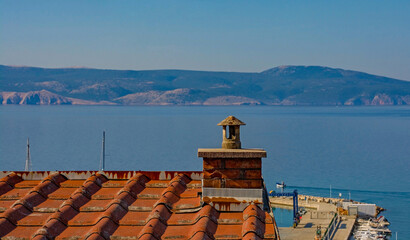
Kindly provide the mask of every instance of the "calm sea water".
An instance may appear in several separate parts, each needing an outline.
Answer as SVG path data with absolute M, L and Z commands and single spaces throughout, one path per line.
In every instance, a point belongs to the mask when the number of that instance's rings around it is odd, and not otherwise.
M 409 224 L 410 187 L 410 107 L 140 107 L 84 106 L 0 106 L 0 170 L 23 170 L 26 151 L 26 138 L 30 137 L 33 170 L 96 170 L 99 166 L 102 130 L 106 130 L 107 170 L 201 170 L 202 164 L 201 159 L 197 158 L 197 148 L 219 147 L 221 143 L 221 128 L 215 125 L 229 115 L 234 115 L 246 123 L 241 132 L 242 146 L 246 148 L 264 148 L 268 153 L 268 157 L 263 160 L 263 175 L 268 188 L 273 188 L 275 183 L 283 180 L 301 193 L 328 197 L 330 184 L 335 197 L 340 191 L 346 199 L 350 191 L 352 199 L 377 204 L 387 209 L 384 215 L 392 222 L 391 231 L 399 231 L 399 236 L 410 236 Z M 285 215 L 280 222 L 282 226 L 287 224 Z M 281 215 L 277 212 L 278 221 Z

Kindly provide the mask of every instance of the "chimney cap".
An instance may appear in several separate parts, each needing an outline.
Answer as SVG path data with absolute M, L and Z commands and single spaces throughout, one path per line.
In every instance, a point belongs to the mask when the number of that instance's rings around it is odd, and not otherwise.
M 221 126 L 233 126 L 246 125 L 246 124 L 235 117 L 234 116 L 230 116 L 228 117 L 216 125 Z

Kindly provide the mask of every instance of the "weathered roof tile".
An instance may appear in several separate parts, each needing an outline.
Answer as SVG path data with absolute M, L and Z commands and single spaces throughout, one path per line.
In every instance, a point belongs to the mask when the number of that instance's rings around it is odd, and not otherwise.
M 13 189 L 14 189 L 15 185 L 23 180 L 21 177 L 14 173 L 12 173 L 8 175 L 7 176 L 0 179 L 0 196 L 9 191 Z

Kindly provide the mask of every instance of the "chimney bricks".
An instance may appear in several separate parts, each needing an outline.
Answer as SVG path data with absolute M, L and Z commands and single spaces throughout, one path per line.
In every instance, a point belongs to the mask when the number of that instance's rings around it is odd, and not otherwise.
M 252 202 L 259 205 L 264 205 L 263 195 L 264 187 L 261 170 L 262 170 L 262 158 L 266 157 L 266 151 L 259 149 L 241 149 L 239 126 L 246 124 L 232 116 L 230 116 L 218 124 L 223 127 L 223 135 L 222 148 L 214 149 L 198 149 L 198 157 L 203 157 L 202 201 L 210 204 L 219 211 L 242 211 L 248 204 Z

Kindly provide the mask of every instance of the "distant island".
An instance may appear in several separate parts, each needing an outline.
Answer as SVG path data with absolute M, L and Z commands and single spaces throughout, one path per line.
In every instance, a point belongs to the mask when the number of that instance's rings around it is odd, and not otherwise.
M 68 104 L 75 105 L 292 105 L 315 106 L 350 105 L 410 105 L 410 82 L 354 71 L 318 66 L 280 66 L 258 73 L 223 72 L 178 70 L 150 70 L 142 71 L 120 70 L 109 70 L 82 68 L 62 68 L 58 69 L 27 67 L 19 67 L 0 65 L 0 104 L 54 105 Z

